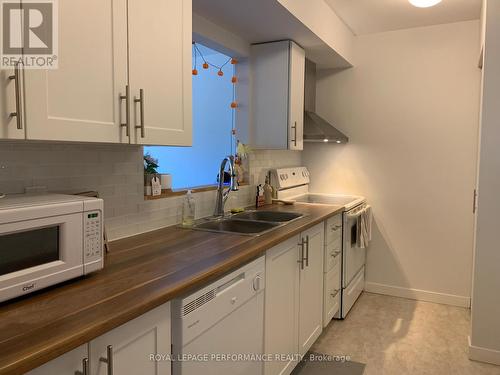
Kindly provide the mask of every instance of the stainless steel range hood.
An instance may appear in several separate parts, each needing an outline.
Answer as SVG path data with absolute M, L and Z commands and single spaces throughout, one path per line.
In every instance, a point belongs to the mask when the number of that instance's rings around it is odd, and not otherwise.
M 316 114 L 316 63 L 306 59 L 305 78 L 305 87 L 304 138 L 304 142 L 317 142 L 326 143 L 330 142 L 339 143 L 348 143 L 348 137 L 323 118 Z

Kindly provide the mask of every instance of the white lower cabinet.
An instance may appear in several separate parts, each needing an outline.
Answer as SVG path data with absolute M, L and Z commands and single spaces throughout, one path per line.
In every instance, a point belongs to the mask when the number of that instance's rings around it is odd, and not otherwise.
M 327 272 L 324 276 L 324 300 L 323 323 L 323 327 L 327 326 L 335 315 L 340 309 L 340 292 L 341 288 L 340 283 L 340 262 L 334 268 Z
M 323 327 L 327 326 L 340 309 L 341 273 L 342 245 L 342 213 L 328 219 L 325 225 L 324 263 L 323 314 Z
M 324 228 L 324 224 L 320 224 L 302 233 L 302 238 L 305 238 L 307 242 L 305 252 L 305 264 L 300 273 L 299 318 L 299 354 L 305 355 L 312 345 L 320 335 L 322 331 L 323 286 L 323 277 L 322 272 L 323 268 Z
M 265 331 L 264 350 L 267 355 L 286 354 L 295 355 L 298 351 L 298 323 L 299 301 L 299 276 L 300 270 L 298 262 L 299 257 L 298 244 L 301 237 L 295 236 L 269 250 L 266 255 L 266 280 L 265 303 Z M 297 363 L 290 357 L 287 362 L 275 360 L 265 362 L 265 375 L 278 374 L 289 374 Z
M 124 375 L 171 375 L 171 364 L 167 357 L 171 355 L 171 327 L 170 302 L 156 308 L 122 325 L 78 348 L 59 357 L 28 373 L 30 375 L 76 374 L 79 372 L 86 375 L 105 375 L 109 374 Z M 88 369 L 84 374 L 85 359 L 88 361 Z M 164 360 L 154 360 L 159 358 Z
M 39 367 L 27 373 L 27 375 L 47 375 L 64 374 L 73 375 L 79 372 L 84 375 L 84 366 L 88 366 L 88 344 L 85 344 Z
M 265 375 L 290 374 L 297 363 L 298 354 L 305 354 L 322 332 L 323 281 L 324 223 L 322 223 L 276 246 L 266 253 L 266 287 L 265 310 L 265 353 L 273 358 L 278 355 L 282 358 L 265 362 Z
M 156 361 L 152 359 L 156 354 L 163 355 L 170 355 L 171 349 L 170 304 L 165 304 L 105 334 L 91 341 L 89 348 L 91 375 L 106 375 L 111 365 L 114 374 L 132 375 L 136 374 L 147 375 L 170 375 L 170 361 Z

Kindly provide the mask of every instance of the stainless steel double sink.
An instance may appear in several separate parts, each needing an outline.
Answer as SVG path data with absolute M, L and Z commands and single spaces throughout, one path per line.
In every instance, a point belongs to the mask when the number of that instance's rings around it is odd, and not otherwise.
M 238 234 L 241 235 L 258 236 L 278 228 L 305 216 L 304 214 L 294 212 L 274 211 L 249 211 L 225 217 L 214 217 L 197 221 L 190 229 L 205 231 Z

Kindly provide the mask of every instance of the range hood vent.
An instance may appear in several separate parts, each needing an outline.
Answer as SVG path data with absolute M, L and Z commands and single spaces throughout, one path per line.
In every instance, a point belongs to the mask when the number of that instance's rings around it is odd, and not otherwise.
M 304 142 L 322 142 L 326 143 L 330 142 L 343 143 L 348 143 L 348 137 L 324 119 L 315 113 L 308 111 L 304 111 Z
M 330 142 L 335 143 L 347 143 L 349 139 L 346 135 L 336 128 L 330 123 L 318 115 L 316 113 L 316 64 L 311 61 L 306 59 L 305 80 L 305 91 L 304 134 L 304 142 L 317 142 L 326 143 Z

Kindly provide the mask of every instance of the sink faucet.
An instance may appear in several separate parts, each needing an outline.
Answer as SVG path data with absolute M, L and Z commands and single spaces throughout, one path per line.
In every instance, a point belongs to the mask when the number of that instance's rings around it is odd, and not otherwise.
M 224 205 L 228 198 L 230 191 L 238 191 L 237 181 L 235 177 L 234 160 L 234 156 L 227 156 L 222 160 L 219 171 L 219 178 L 214 216 L 224 216 Z M 230 187 L 224 191 L 224 181 L 225 169 L 227 163 L 229 165 L 230 181 Z

